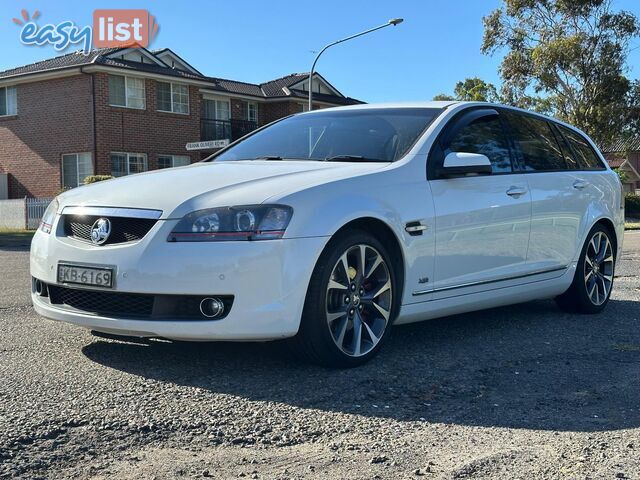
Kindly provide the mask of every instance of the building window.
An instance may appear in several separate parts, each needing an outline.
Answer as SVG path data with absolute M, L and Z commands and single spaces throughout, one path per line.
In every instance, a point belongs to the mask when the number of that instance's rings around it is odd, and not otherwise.
M 201 140 L 232 140 L 231 116 L 230 101 L 227 99 L 221 100 L 209 98 L 203 98 L 201 105 Z
M 204 119 L 221 120 L 230 120 L 231 117 L 230 112 L 230 104 L 229 100 L 223 100 L 203 99 L 202 105 L 203 109 L 202 112 L 202 116 Z
M 187 114 L 189 113 L 189 91 L 188 86 L 184 85 L 165 82 L 156 82 L 157 96 L 157 109 L 160 111 L 164 111 L 176 113 Z
M 258 121 L 258 107 L 256 103 L 249 102 L 248 104 L 247 102 L 247 119 L 248 121 L 257 123 Z
M 228 120 L 232 117 L 231 116 L 230 101 L 219 101 L 219 100 L 215 102 L 215 109 L 216 111 L 215 115 L 215 119 Z
M 77 154 L 63 154 L 62 159 L 62 184 L 63 188 L 74 188 L 83 184 L 86 177 L 93 175 L 93 165 L 91 153 L 79 153 Z
M 308 111 L 308 103 L 301 103 L 303 104 L 299 104 L 299 112 L 304 112 Z
M 114 75 L 109 75 L 109 101 L 110 105 L 130 108 L 145 109 L 145 86 L 144 79 Z
M 171 155 L 160 155 L 158 158 L 158 168 L 160 169 L 177 167 L 191 165 L 191 159 L 189 156 Z
M 0 88 L 0 116 L 17 115 L 17 90 L 15 86 L 10 87 L 6 87 Z
M 133 153 L 111 153 L 111 172 L 112 176 L 117 177 L 143 172 L 148 170 L 147 162 L 147 158 L 145 154 Z

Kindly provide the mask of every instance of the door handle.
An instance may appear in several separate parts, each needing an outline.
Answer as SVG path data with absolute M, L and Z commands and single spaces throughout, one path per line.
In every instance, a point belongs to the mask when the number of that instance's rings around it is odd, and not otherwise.
M 408 222 L 405 227 L 405 231 L 410 234 L 408 235 L 415 236 L 422 235 L 423 232 L 427 230 L 427 226 L 425 225 L 420 221 L 411 221 L 413 222 Z
M 519 196 L 523 195 L 527 192 L 526 188 L 513 186 L 508 189 L 506 193 L 506 194 L 512 197 L 518 198 Z
M 580 180 L 578 180 L 573 183 L 573 187 L 576 189 L 581 190 L 588 186 L 588 182 Z

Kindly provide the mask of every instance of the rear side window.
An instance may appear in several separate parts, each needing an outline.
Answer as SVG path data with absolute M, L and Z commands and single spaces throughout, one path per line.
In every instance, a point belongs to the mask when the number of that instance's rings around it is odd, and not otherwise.
M 551 122 L 552 129 L 559 144 L 568 169 L 573 170 L 579 169 L 581 168 L 573 154 L 572 150 L 568 143 L 566 139 L 558 129 L 558 125 Z
M 505 115 L 509 121 L 514 139 L 519 148 L 523 158 L 525 171 L 543 171 L 564 170 L 568 168 L 557 140 L 550 126 L 547 121 L 532 116 L 510 112 L 505 112 Z
M 446 153 L 455 152 L 475 153 L 486 155 L 492 163 L 492 173 L 497 173 L 512 172 L 512 167 L 508 142 L 500 120 L 498 115 L 485 115 L 463 126 L 453 134 L 453 137 L 448 140 L 446 145 L 443 146 Z
M 567 140 L 570 144 L 577 158 L 577 160 L 581 168 L 586 169 L 592 169 L 601 170 L 605 168 L 599 158 L 597 154 L 586 139 L 576 132 L 560 125 L 558 126 Z

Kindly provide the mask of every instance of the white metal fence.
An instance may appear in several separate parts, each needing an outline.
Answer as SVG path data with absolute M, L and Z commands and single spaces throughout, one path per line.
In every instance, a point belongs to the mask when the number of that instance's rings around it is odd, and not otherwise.
M 0 200 L 4 200 L 8 199 L 8 174 L 4 173 L 0 173 Z
M 26 198 L 14 200 L 0 200 L 0 228 L 21 229 L 37 229 L 41 219 L 47 207 L 53 199 L 51 198 Z
M 26 206 L 26 229 L 34 229 L 38 228 L 41 219 L 46 209 L 54 198 L 25 198 Z

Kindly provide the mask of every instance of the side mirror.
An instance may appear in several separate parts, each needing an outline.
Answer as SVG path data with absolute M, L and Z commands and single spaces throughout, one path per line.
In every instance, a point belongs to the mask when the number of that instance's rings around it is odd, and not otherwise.
M 463 176 L 469 174 L 483 175 L 492 173 L 492 166 L 490 160 L 486 155 L 474 153 L 456 152 L 450 152 L 444 159 L 443 167 L 440 171 L 441 176 Z

